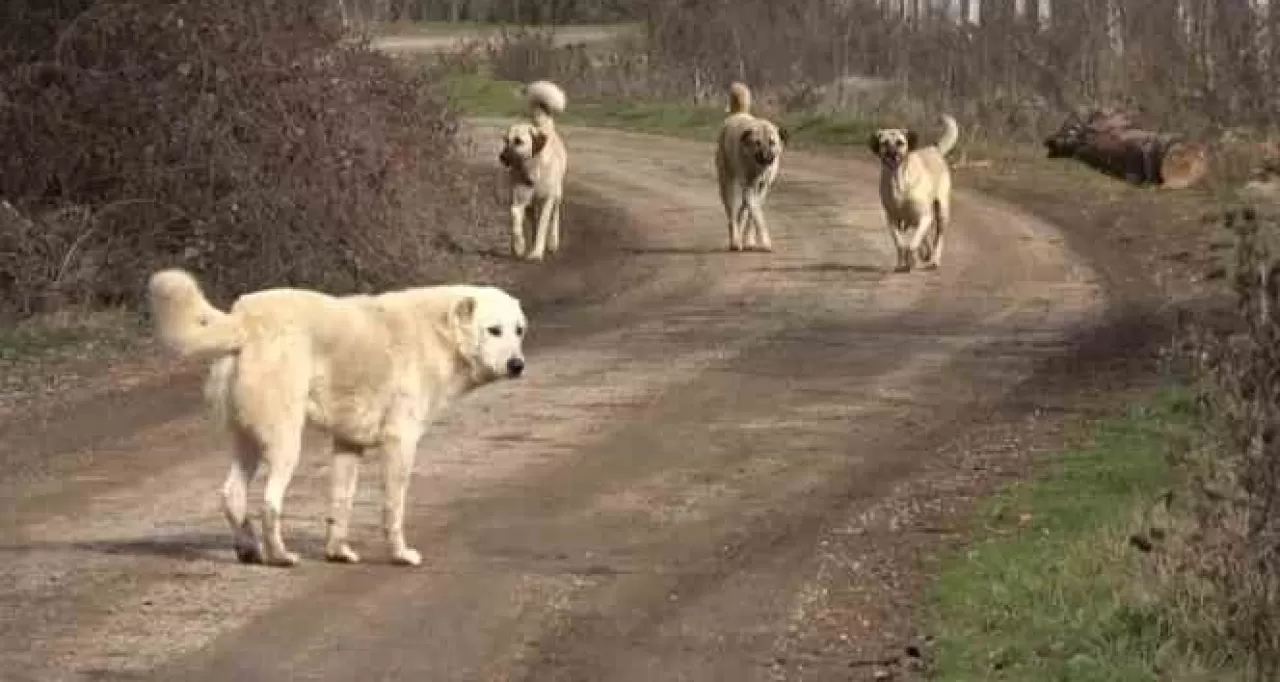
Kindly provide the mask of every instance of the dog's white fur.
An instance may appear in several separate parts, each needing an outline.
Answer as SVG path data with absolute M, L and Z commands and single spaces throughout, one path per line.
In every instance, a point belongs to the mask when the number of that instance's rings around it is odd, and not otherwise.
M 940 117 L 945 129 L 937 144 L 920 148 L 916 131 L 899 128 L 881 128 L 871 135 L 868 145 L 881 162 L 879 193 L 890 234 L 897 252 L 897 271 L 909 271 L 918 255 L 931 269 L 941 265 L 945 232 L 949 225 L 951 212 L 951 176 L 945 155 L 954 148 L 959 136 L 957 123 L 952 116 L 944 114 Z M 932 226 L 936 235 L 932 244 L 926 244 L 925 239 Z
M 149 295 L 156 333 L 164 345 L 182 355 L 213 359 L 205 389 L 208 405 L 234 441 L 234 460 L 222 490 L 224 512 L 232 531 L 239 560 L 285 566 L 297 564 L 298 556 L 284 547 L 281 528 L 283 498 L 299 458 L 304 425 L 308 422 L 328 433 L 334 444 L 325 554 L 330 561 L 358 562 L 346 538 L 361 459 L 368 453 L 379 453 L 384 471 L 383 526 L 393 562 L 406 565 L 419 565 L 422 555 L 406 544 L 403 531 L 404 505 L 418 443 L 429 423 L 453 398 L 494 380 L 520 375 L 524 366 L 522 345 L 527 323 L 519 301 L 500 289 L 485 286 L 451 285 L 420 287 L 374 295 L 332 296 L 308 290 L 276 288 L 243 295 L 226 313 L 211 305 L 190 273 L 177 269 L 157 271 L 149 280 Z M 263 541 L 261 546 L 247 517 L 247 490 L 261 463 L 269 469 L 263 495 Z
M 511 248 L 514 256 L 541 261 L 547 251 L 554 253 L 560 248 L 561 207 L 567 163 L 567 150 L 552 117 L 566 109 L 566 95 L 559 86 L 549 81 L 536 81 L 525 86 L 525 94 L 530 110 L 530 121 L 513 124 L 505 132 L 499 161 L 507 168 L 510 182 Z M 531 208 L 537 211 L 536 232 L 532 248 L 526 252 L 524 226 L 526 214 Z
M 769 192 L 779 173 L 781 155 L 789 137 L 787 131 L 768 120 L 751 114 L 751 92 L 745 84 L 736 81 L 730 88 L 730 100 L 715 151 L 715 164 L 720 194 L 728 223 L 730 250 L 772 250 L 772 240 L 764 217 L 763 206 Z

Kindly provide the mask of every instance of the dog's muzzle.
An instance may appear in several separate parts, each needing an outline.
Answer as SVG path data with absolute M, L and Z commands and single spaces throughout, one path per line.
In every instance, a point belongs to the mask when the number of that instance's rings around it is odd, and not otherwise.
M 509 376 L 513 378 L 517 378 L 521 376 L 525 368 L 525 361 L 519 357 L 512 357 L 507 362 L 507 371 Z
M 510 167 L 515 162 L 514 155 L 509 148 L 504 148 L 497 157 L 503 166 Z
M 758 152 L 755 156 L 757 162 L 762 165 L 768 165 L 774 162 L 776 158 L 776 154 L 765 152 Z

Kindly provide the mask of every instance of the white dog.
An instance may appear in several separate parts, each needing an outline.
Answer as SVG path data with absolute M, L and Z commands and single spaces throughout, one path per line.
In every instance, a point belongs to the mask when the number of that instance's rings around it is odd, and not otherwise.
M 936 145 L 919 148 L 917 132 L 908 129 L 892 128 L 879 129 L 871 135 L 868 145 L 881 161 L 880 196 L 891 236 L 897 251 L 897 272 L 909 271 L 917 254 L 931 269 L 941 265 L 945 232 L 950 220 L 951 178 L 945 155 L 953 149 L 959 138 L 958 126 L 954 118 L 944 114 L 941 118 L 944 125 L 944 133 Z M 932 244 L 926 244 L 925 239 L 932 226 L 936 235 Z
M 537 81 L 527 85 L 525 94 L 530 108 L 531 121 L 512 124 L 505 133 L 499 160 L 508 170 L 510 182 L 511 247 L 513 256 L 542 261 L 545 251 L 556 252 L 560 245 L 560 218 L 565 174 L 567 169 L 567 150 L 556 129 L 553 114 L 564 112 L 566 105 L 566 96 L 560 87 L 550 81 Z M 525 251 L 524 217 L 531 209 L 537 209 L 536 233 L 532 250 Z
M 751 92 L 745 84 L 734 82 L 730 88 L 729 115 L 724 121 L 716 147 L 715 162 L 720 194 L 728 222 L 730 250 L 772 250 L 772 242 L 763 212 L 763 206 L 769 191 L 779 172 L 781 155 L 789 137 L 786 129 L 751 114 Z
M 527 321 L 518 300 L 499 289 L 485 286 L 449 285 L 414 288 L 377 295 L 336 297 L 312 291 L 280 288 L 242 295 L 227 313 L 213 307 L 190 274 L 173 268 L 155 273 L 148 284 L 156 334 L 165 345 L 183 355 L 214 359 L 205 389 L 210 407 L 234 440 L 234 460 L 222 490 L 224 513 L 233 531 L 235 551 L 239 560 L 291 567 L 299 557 L 285 548 L 281 527 L 283 497 L 299 459 L 304 424 L 311 423 L 331 435 L 334 448 L 325 555 L 330 561 L 359 562 L 346 537 L 362 457 L 377 452 L 384 468 L 383 524 L 393 563 L 417 566 L 422 556 L 406 544 L 403 531 L 404 505 L 419 440 L 432 419 L 455 397 L 502 377 L 519 377 L 525 367 L 522 346 Z M 263 547 L 247 517 L 247 490 L 261 463 L 269 468 L 262 501 Z

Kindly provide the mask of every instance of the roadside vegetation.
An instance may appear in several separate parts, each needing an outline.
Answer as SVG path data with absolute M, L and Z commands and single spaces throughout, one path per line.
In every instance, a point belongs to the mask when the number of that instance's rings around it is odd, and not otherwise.
M 10 4 L 0 34 L 0 272 L 0 403 L 22 404 L 22 395 L 50 384 L 54 375 L 125 367 L 119 360 L 146 355 L 142 295 L 148 273 L 162 266 L 190 267 L 220 304 L 246 289 L 299 284 L 342 293 L 460 278 L 495 279 L 507 272 L 483 251 L 502 242 L 492 174 L 467 167 L 468 150 L 442 84 L 344 32 L 333 5 L 306 0 L 137 3 L 81 0 L 19 1 Z

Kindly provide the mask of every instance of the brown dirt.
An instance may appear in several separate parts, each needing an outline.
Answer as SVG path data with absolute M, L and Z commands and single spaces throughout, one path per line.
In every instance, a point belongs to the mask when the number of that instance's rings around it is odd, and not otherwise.
M 0 425 L 0 604 L 0 667 L 11 680 L 115 679 L 750 680 L 871 680 L 913 635 L 911 613 L 929 557 L 948 544 L 968 500 L 1020 469 L 1060 424 L 1110 406 L 1095 394 L 1149 368 L 1150 344 L 1162 330 L 1158 290 L 1105 244 L 1062 230 L 988 196 L 961 191 L 943 270 L 895 276 L 868 164 L 791 152 L 770 205 L 775 254 L 729 254 L 712 178 L 709 144 L 567 127 L 575 192 L 590 192 L 621 212 L 574 218 L 566 256 L 511 281 L 514 293 L 534 300 L 528 378 L 483 390 L 456 406 L 424 442 L 411 500 L 409 535 L 429 560 L 418 570 L 386 566 L 376 528 L 376 472 L 363 481 L 352 534 L 367 564 L 335 567 L 319 561 L 327 461 L 309 451 L 286 501 L 287 535 L 308 561 L 293 571 L 236 565 L 215 499 L 226 465 L 218 442 L 201 421 L 192 373 L 49 409 L 40 417 Z

